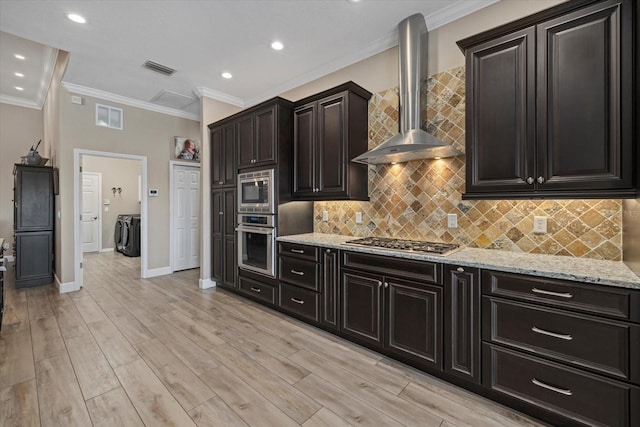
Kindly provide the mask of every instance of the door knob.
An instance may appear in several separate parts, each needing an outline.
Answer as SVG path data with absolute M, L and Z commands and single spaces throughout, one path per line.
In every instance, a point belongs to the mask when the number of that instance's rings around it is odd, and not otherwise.
M 96 216 L 91 219 L 94 221 L 98 219 L 99 218 Z

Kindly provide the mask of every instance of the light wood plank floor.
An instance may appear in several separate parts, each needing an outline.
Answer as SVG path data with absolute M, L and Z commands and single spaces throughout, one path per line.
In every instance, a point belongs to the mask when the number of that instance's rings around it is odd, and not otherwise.
M 5 280 L 5 314 L 0 340 L 0 426 L 136 426 L 323 426 L 540 426 L 537 421 L 394 361 L 223 290 L 198 290 L 198 269 L 150 279 L 139 279 L 139 259 L 112 253 L 85 255 L 85 287 L 79 292 L 60 295 L 52 285 L 15 290 L 10 271 Z

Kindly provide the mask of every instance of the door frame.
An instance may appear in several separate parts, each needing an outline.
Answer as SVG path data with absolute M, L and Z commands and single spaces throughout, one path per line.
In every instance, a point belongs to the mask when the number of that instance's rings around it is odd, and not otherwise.
M 102 231 L 102 221 L 103 217 L 102 212 L 102 173 L 100 172 L 84 171 L 80 174 L 93 174 L 98 176 L 98 198 L 99 202 L 98 211 L 98 228 L 99 226 L 98 235 L 98 243 L 99 247 L 97 252 L 103 252 Z M 79 214 L 82 215 L 82 208 Z M 81 192 L 82 190 L 82 183 L 81 185 Z
M 83 155 L 124 159 L 135 160 L 139 161 L 141 176 L 141 271 L 141 277 L 145 278 L 149 277 L 148 263 L 148 200 L 146 196 L 147 192 L 147 157 L 145 156 L 80 149 L 74 148 L 74 215 L 73 221 L 74 225 L 74 270 L 75 284 L 77 289 L 81 288 L 83 284 L 83 275 L 81 265 L 83 258 L 81 236 L 81 223 L 80 219 L 81 209 L 81 175 L 80 168 Z
M 176 166 L 189 167 L 196 169 L 201 169 L 200 164 L 192 162 L 171 160 L 169 163 L 169 173 L 170 181 L 169 185 L 170 209 L 170 234 L 169 238 L 170 254 L 170 268 L 172 272 L 176 271 L 174 259 L 175 253 L 175 242 L 176 240 L 174 226 L 175 228 L 175 220 L 174 203 L 175 199 L 174 190 L 174 173 L 176 169 Z M 200 196 L 202 196 L 202 171 L 200 171 Z M 200 263 L 202 266 L 202 254 L 200 254 Z M 202 213 L 201 207 L 199 210 L 200 216 Z M 202 224 L 202 218 L 200 218 L 200 224 Z M 201 204 L 202 206 L 202 199 Z

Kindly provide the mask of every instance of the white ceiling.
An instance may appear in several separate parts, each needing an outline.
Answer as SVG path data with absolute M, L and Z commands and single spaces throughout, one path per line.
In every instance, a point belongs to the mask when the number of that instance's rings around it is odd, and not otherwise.
M 41 107 L 51 73 L 56 48 L 70 52 L 70 62 L 63 80 L 69 88 L 78 93 L 97 94 L 173 107 L 178 115 L 199 119 L 198 95 L 208 96 L 243 107 L 250 106 L 373 55 L 397 44 L 396 26 L 403 18 L 418 12 L 424 14 L 430 30 L 493 3 L 498 0 L 363 0 L 358 2 L 346 0 L 173 0 L 85 1 L 31 0 L 0 0 L 0 101 Z M 142 65 L 147 59 L 177 69 L 176 73 L 169 77 L 145 69 Z M 78 13 L 86 18 L 87 24 L 77 24 L 66 18 L 67 13 Z M 284 51 L 273 51 L 268 44 L 276 38 L 285 44 Z M 27 60 L 21 62 L 12 57 L 17 50 L 26 51 Z M 234 79 L 226 80 L 219 75 L 223 71 L 231 72 Z M 16 71 L 25 73 L 24 79 L 13 75 Z M 25 88 L 21 93 L 15 90 L 18 85 Z

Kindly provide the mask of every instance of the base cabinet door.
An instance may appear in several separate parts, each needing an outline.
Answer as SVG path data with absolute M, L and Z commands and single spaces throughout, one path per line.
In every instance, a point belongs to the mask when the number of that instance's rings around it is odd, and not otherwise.
M 481 382 L 480 367 L 481 321 L 480 311 L 481 301 L 479 278 L 479 270 L 474 268 L 446 265 L 444 272 L 444 299 L 445 303 L 444 334 L 444 370 L 448 373 L 477 383 Z
M 432 366 L 440 370 L 442 366 L 441 332 L 442 288 L 438 286 L 433 286 L 394 279 L 386 278 L 384 285 L 388 310 L 387 315 L 385 346 L 388 351 L 413 360 L 423 365 Z
M 340 307 L 339 283 L 338 250 L 334 249 L 324 249 L 322 256 L 322 280 L 321 284 L 322 292 L 322 300 L 321 321 L 324 326 L 334 329 L 339 329 L 340 325 L 339 320 Z
M 355 272 L 343 271 L 342 276 L 342 311 L 341 328 L 342 332 L 359 340 L 378 346 L 382 346 L 382 322 L 383 318 L 382 303 L 382 277 Z
M 16 233 L 16 287 L 22 287 L 33 286 L 51 283 L 53 280 L 53 231 L 37 231 L 35 232 L 22 232 Z

